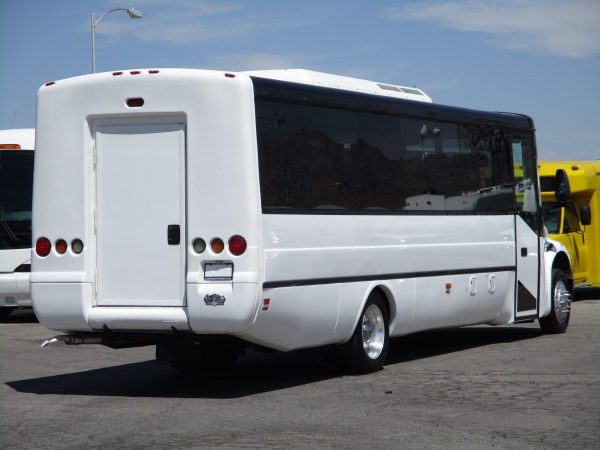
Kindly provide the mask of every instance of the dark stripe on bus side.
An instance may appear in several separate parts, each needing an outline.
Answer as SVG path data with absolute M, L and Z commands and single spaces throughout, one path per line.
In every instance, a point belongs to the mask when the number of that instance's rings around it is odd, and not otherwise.
M 498 267 L 493 267 L 437 271 L 415 272 L 356 276 L 292 280 L 272 281 L 263 283 L 263 289 L 302 286 L 332 284 L 358 282 L 384 280 L 419 278 L 442 276 L 459 275 L 476 274 L 494 272 L 515 272 L 516 266 L 500 266 Z
M 386 210 L 368 209 L 360 210 L 339 208 L 323 209 L 295 208 L 285 208 L 263 208 L 261 213 L 271 215 L 329 215 L 384 216 L 406 215 L 415 216 L 471 216 L 476 215 L 495 216 L 514 215 L 516 210 L 501 210 L 487 211 L 471 210 L 467 211 L 453 210 L 443 211 L 445 210 Z

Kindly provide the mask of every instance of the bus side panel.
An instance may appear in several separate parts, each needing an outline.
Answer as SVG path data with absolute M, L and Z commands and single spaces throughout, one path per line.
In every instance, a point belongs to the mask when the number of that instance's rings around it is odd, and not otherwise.
M 288 350 L 318 346 L 329 344 L 337 341 L 334 335 L 339 312 L 340 292 L 340 284 L 329 284 L 325 285 L 299 286 L 281 288 L 265 289 L 262 295 L 261 306 L 252 328 L 240 336 L 252 342 L 279 350 Z
M 512 317 L 514 297 L 514 219 L 512 215 L 492 216 L 419 216 L 410 215 L 388 216 L 358 215 L 351 218 L 345 215 L 285 215 L 263 214 L 263 234 L 265 266 L 265 284 L 292 290 L 295 304 L 301 304 L 299 298 L 319 295 L 319 321 L 312 324 L 311 334 L 328 336 L 330 324 L 337 319 L 335 338 L 338 342 L 348 339 L 356 325 L 356 321 L 371 290 L 379 285 L 392 304 L 391 332 L 394 336 L 435 327 L 466 325 L 476 323 L 508 323 Z M 310 302 L 294 311 L 294 322 L 284 328 L 288 334 L 301 322 L 314 318 L 314 308 Z M 338 301 L 322 286 L 334 286 L 341 285 L 340 312 L 338 318 L 335 305 L 325 307 L 322 303 Z M 262 315 L 260 310 L 255 328 L 261 326 Z M 317 334 L 314 326 L 323 326 Z

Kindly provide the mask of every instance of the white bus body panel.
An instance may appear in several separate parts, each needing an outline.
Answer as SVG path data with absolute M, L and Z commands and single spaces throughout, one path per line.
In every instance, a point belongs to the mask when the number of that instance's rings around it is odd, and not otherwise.
M 514 295 L 514 271 L 484 271 L 483 266 L 493 269 L 513 267 L 515 255 L 514 216 L 353 216 L 351 221 L 347 216 L 325 215 L 267 215 L 263 217 L 263 234 L 265 283 L 290 285 L 265 289 L 262 297 L 270 300 L 268 310 L 259 310 L 255 326 L 243 335 L 247 340 L 281 349 L 315 346 L 347 340 L 351 335 L 369 293 L 376 287 L 382 288 L 391 304 L 393 321 L 390 325 L 390 335 L 400 335 L 432 328 L 480 323 L 499 324 L 508 323 L 512 320 Z M 375 280 L 352 282 L 352 278 L 360 278 L 370 273 Z M 449 272 L 440 276 L 422 276 L 437 272 Z M 473 272 L 468 274 L 451 274 L 464 271 Z M 447 293 L 447 283 L 452 284 Z
M 52 253 L 47 257 L 32 256 L 34 308 L 44 326 L 61 331 L 100 329 L 164 330 L 166 322 L 184 323 L 198 332 L 232 332 L 249 326 L 255 315 L 260 275 L 259 234 L 260 223 L 255 134 L 253 99 L 250 77 L 226 77 L 223 73 L 197 70 L 162 69 L 155 75 L 144 69 L 140 74 L 124 73 L 120 76 L 104 73 L 63 80 L 41 88 L 38 97 L 38 130 L 40 151 L 36 163 L 45 169 L 36 173 L 34 192 L 34 239 L 44 236 L 54 243 L 60 237 L 70 243 L 76 237 L 85 243 L 81 255 Z M 209 307 L 204 304 L 205 292 L 224 295 L 232 286 L 204 279 L 204 263 L 224 260 L 234 264 L 234 294 L 223 307 Z M 248 250 L 240 258 L 225 252 L 217 256 L 208 250 L 199 256 L 190 245 L 194 238 L 201 237 L 208 243 L 216 236 L 226 241 L 238 233 L 248 241 Z M 172 255 L 169 248 L 157 249 L 167 243 L 167 225 L 178 223 L 180 227 L 181 260 Z M 177 273 L 165 267 L 170 284 L 163 288 L 157 280 L 163 256 L 173 259 Z M 145 99 L 143 108 L 128 107 L 126 101 L 132 97 Z M 165 320 L 160 319 L 159 309 L 150 314 L 146 310 L 164 306 Z M 120 247 L 121 239 L 134 240 L 134 246 Z M 150 229 L 157 216 L 162 221 L 158 231 Z M 176 151 L 168 156 L 160 153 L 165 145 Z M 144 235 L 152 249 L 140 248 Z M 229 133 L 214 133 L 226 124 Z M 51 286 L 60 282 L 62 296 Z M 92 287 L 82 295 L 81 284 Z M 144 167 L 153 173 L 143 175 Z M 72 283 L 74 289 L 62 289 Z M 210 321 L 211 328 L 201 328 Z
M 30 272 L 13 272 L 16 268 L 23 264 L 29 264 L 31 259 L 31 248 L 24 249 L 10 249 L 0 250 L 0 307 L 14 307 L 31 306 L 30 281 Z M 17 144 L 21 147 L 19 151 L 32 151 L 35 147 L 35 129 L 32 128 L 28 129 L 14 129 L 0 130 L 0 144 Z

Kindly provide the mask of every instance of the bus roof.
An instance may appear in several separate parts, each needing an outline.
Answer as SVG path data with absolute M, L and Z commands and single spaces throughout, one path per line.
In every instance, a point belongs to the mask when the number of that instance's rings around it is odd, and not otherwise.
M 16 149 L 33 150 L 35 147 L 35 129 L 31 128 L 26 129 L 12 129 L 0 130 L 0 149 Z
M 406 99 L 431 103 L 432 99 L 421 90 L 416 88 L 377 82 L 356 78 L 302 69 L 282 69 L 278 70 L 267 70 L 249 71 L 241 72 L 251 76 L 318 86 L 341 89 L 351 91 L 385 96 Z

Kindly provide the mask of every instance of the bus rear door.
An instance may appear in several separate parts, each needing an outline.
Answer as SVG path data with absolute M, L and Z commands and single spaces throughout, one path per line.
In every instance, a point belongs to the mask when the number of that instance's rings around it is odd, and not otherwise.
M 183 306 L 185 301 L 185 130 L 184 123 L 170 124 L 99 125 L 95 129 L 96 194 L 96 208 L 95 220 L 97 249 L 96 302 L 98 306 Z

